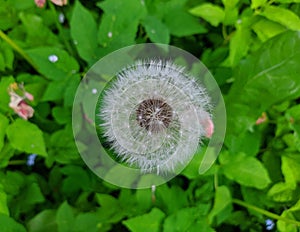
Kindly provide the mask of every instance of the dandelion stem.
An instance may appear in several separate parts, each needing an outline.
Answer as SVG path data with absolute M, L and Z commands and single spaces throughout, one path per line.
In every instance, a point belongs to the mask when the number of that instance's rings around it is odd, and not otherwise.
M 283 217 L 281 216 L 268 211 L 255 206 L 242 201 L 238 199 L 232 199 L 232 202 L 236 204 L 244 207 L 255 211 L 268 217 L 276 220 L 280 220 L 286 222 L 286 223 L 295 224 L 295 225 L 300 227 L 300 222 L 289 218 Z
M 12 40 L 1 30 L 0 31 L 0 38 L 1 38 L 5 41 L 18 53 L 33 67 L 37 72 L 38 70 L 38 68 L 37 67 L 31 59 L 21 47 L 20 47 Z

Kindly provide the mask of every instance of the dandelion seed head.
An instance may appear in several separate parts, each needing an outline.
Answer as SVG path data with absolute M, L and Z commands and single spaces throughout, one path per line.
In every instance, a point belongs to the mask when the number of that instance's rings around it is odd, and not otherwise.
M 72 126 L 74 138 L 80 155 L 89 168 L 99 177 L 110 183 L 121 187 L 137 189 L 148 188 L 166 183 L 184 170 L 197 151 L 203 153 L 202 159 L 199 163 L 199 173 L 205 173 L 215 161 L 221 149 L 224 140 L 226 125 L 226 112 L 222 95 L 217 83 L 205 65 L 191 54 L 173 46 L 149 43 L 125 47 L 108 54 L 93 65 L 81 81 L 75 94 L 72 115 Z M 110 18 L 115 21 L 116 14 Z M 72 41 L 78 46 L 76 41 Z
M 210 117 L 210 100 L 204 88 L 196 83 L 193 78 L 186 73 L 183 68 L 168 61 L 158 60 L 151 60 L 149 61 L 138 61 L 134 64 L 125 68 L 118 73 L 115 80 L 109 88 L 105 90 L 100 109 L 100 116 L 103 122 L 100 126 L 104 128 L 104 135 L 108 141 L 112 144 L 112 148 L 120 159 L 130 166 L 138 168 L 145 172 L 172 172 L 179 166 L 185 165 L 195 153 L 199 143 L 206 132 L 204 127 L 199 122 L 202 117 Z

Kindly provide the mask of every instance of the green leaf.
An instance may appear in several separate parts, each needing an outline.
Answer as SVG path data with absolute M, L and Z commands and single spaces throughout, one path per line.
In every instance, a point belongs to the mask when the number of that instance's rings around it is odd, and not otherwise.
M 85 8 L 81 5 L 80 1 L 76 1 L 70 23 L 71 29 L 71 36 L 74 41 L 74 43 L 81 58 L 91 64 L 98 59 L 96 52 L 97 44 L 97 26 L 92 14 Z
M 57 231 L 56 216 L 56 212 L 57 211 L 53 210 L 46 209 L 39 213 L 34 216 L 28 223 L 28 228 L 30 232 L 52 232 Z
M 239 9 L 237 7 L 231 8 L 229 8 L 225 6 L 225 10 L 224 13 L 225 13 L 223 22 L 225 26 L 226 25 L 233 25 L 237 22 L 239 14 Z
M 37 203 L 40 203 L 45 201 L 44 195 L 42 193 L 39 185 L 37 184 L 39 183 L 32 182 L 31 183 L 27 185 L 25 190 L 21 192 L 21 195 L 24 201 L 24 205 L 33 205 Z
M 276 0 L 273 2 L 284 3 L 299 3 L 300 1 L 300 0 Z
M 72 57 L 65 51 L 61 49 L 54 47 L 41 47 L 37 48 L 26 50 L 26 52 L 37 66 L 40 73 L 46 77 L 51 80 L 62 80 L 74 74 L 79 70 L 79 66 L 76 60 Z
M 6 1 L 1 0 L 0 3 L 0 29 L 3 30 L 7 30 L 13 27 L 17 24 L 18 20 L 17 13 L 16 9 L 12 6 L 12 4 Z
M 7 195 L 4 190 L 2 185 L 0 183 L 0 214 L 4 214 L 8 216 L 9 216 L 9 210 L 7 204 Z
M 163 21 L 167 26 L 171 34 L 178 37 L 189 36 L 189 35 L 206 33 L 207 29 L 199 22 L 197 18 L 189 14 L 185 8 L 186 0 L 172 0 L 174 1 L 162 2 L 158 2 L 161 4 L 156 4 L 154 5 L 158 8 L 157 10 L 158 12 L 162 11 L 162 17 Z
M 145 4 L 138 0 L 129 0 L 125 1 L 113 0 L 107 0 L 96 4 L 104 11 L 98 32 L 98 41 L 101 46 L 108 49 L 113 50 L 126 46 L 134 44 L 135 40 L 136 34 L 138 30 L 139 21 L 146 15 L 146 11 Z
M 156 193 L 157 198 L 156 201 L 164 205 L 168 214 L 173 213 L 180 209 L 181 208 L 188 206 L 188 202 L 187 195 L 178 185 L 174 185 L 169 188 L 167 185 L 162 185 L 157 188 Z
M 25 28 L 26 36 L 25 40 L 26 44 L 32 47 L 45 46 L 49 46 L 53 45 L 57 46 L 59 43 L 59 41 L 56 35 L 43 23 L 43 19 L 37 15 L 35 14 L 30 14 L 22 12 L 20 12 L 19 16 Z
M 116 165 L 107 171 L 107 172 L 104 179 L 109 180 L 108 182 L 115 183 L 121 183 L 125 185 L 123 186 L 132 186 L 135 184 L 136 184 L 137 179 L 137 175 L 134 173 L 128 173 L 128 170 L 124 169 L 125 168 L 121 165 Z
M 60 100 L 63 98 L 65 89 L 67 85 L 67 80 L 63 81 L 53 81 L 48 84 L 41 100 L 44 101 L 55 101 Z
M 232 213 L 229 217 L 226 223 L 231 224 L 229 225 L 240 226 L 242 230 L 243 229 L 251 226 L 252 224 L 252 222 L 248 220 L 248 215 L 245 211 L 239 210 L 233 212 Z
M 261 13 L 261 15 L 269 19 L 270 20 L 277 22 L 286 27 L 292 30 L 300 30 L 300 18 L 293 12 L 287 9 L 275 6 L 268 5 L 267 7 L 266 5 Z
M 160 227 L 163 219 L 165 215 L 162 211 L 156 208 L 154 208 L 147 214 L 146 214 L 132 218 L 129 219 L 122 222 L 128 229 L 133 232 L 141 232 L 139 231 L 148 232 L 156 232 L 160 231 Z
M 4 145 L 4 141 L 6 129 L 9 123 L 9 121 L 4 115 L 0 114 L 0 151 L 1 151 Z
M 287 110 L 285 115 L 288 121 L 290 121 L 290 125 L 292 129 L 296 132 L 297 137 L 300 138 L 300 105 L 296 105 Z
M 249 204 L 255 205 L 257 207 L 261 208 L 270 207 L 270 208 L 274 206 L 274 202 L 270 198 L 265 191 L 262 191 L 258 189 L 250 187 L 241 186 L 241 192 L 243 200 Z M 247 209 L 248 212 L 252 215 L 254 215 L 259 218 L 263 218 L 263 216 L 259 213 L 256 211 L 251 209 Z M 259 198 L 257 197 L 259 194 Z
M 0 219 L 1 231 L 4 232 L 26 232 L 25 228 L 20 224 L 15 221 L 15 220 L 4 214 L 0 214 Z
M 230 213 L 232 209 L 232 201 L 231 194 L 227 186 L 218 186 L 216 190 L 215 196 L 214 203 L 213 207 L 208 216 L 210 223 L 211 224 L 214 218 L 216 219 L 217 223 L 218 224 L 222 223 L 230 214 Z
M 206 220 L 205 214 L 201 214 L 201 211 L 205 210 L 206 211 L 207 210 L 203 208 L 208 208 L 204 205 L 197 207 L 185 208 L 179 209 L 176 213 L 172 214 L 165 219 L 163 229 L 164 232 L 180 232 L 184 231 L 195 232 L 213 232 L 214 230 L 208 226 L 207 219 Z
M 296 226 L 294 224 L 280 220 L 278 220 L 277 223 L 278 231 L 281 232 L 298 232 L 298 230 Z M 294 218 L 293 213 L 288 210 L 284 210 L 282 214 L 279 216 L 283 216 L 282 217 L 291 219 L 295 220 L 295 216 Z
M 208 150 L 204 149 L 201 149 L 196 152 L 196 153 L 193 157 L 193 158 L 188 165 L 182 172 L 181 174 L 185 176 L 189 179 L 195 179 L 199 177 L 199 165 L 201 162 L 205 153 Z
M 42 131 L 36 126 L 36 125 L 24 120 L 20 119 L 16 119 L 16 121 L 10 125 L 8 127 L 6 133 L 7 131 L 7 136 L 12 146 L 17 149 L 24 152 L 36 154 L 46 157 L 47 155 Z
M 56 218 L 56 220 L 58 228 L 58 232 L 64 232 L 73 231 L 74 227 L 74 222 L 75 218 L 74 217 L 73 210 L 65 200 L 60 206 L 57 211 Z
M 170 36 L 169 31 L 166 25 L 164 24 L 158 19 L 154 16 L 148 16 L 144 19 L 143 23 L 143 27 L 144 26 L 147 33 L 147 34 L 152 42 L 168 44 L 170 40 Z
M 120 202 L 115 198 L 109 195 L 105 194 L 96 194 L 96 198 L 98 203 L 99 203 L 100 207 L 98 211 L 99 215 L 102 215 L 98 218 L 102 221 L 104 221 L 108 223 L 114 223 L 119 221 L 127 214 L 121 208 Z
M 15 172 L 7 171 L 6 175 L 0 179 L 0 181 L 2 184 L 4 188 L 6 193 L 13 196 L 19 194 L 20 190 L 24 185 L 25 181 L 25 175 L 18 172 Z
M 75 75 L 77 74 L 73 75 L 67 83 L 66 87 L 65 87 L 63 99 L 64 101 L 64 105 L 65 107 L 69 107 L 73 105 L 73 103 L 77 89 L 81 80 L 81 79 L 80 75 Z
M 3 65 L 0 65 L 3 67 L 1 67 L 4 72 L 5 68 L 12 69 L 13 67 L 14 58 L 14 54 L 12 48 L 5 42 L 0 42 L 0 55 L 2 56 L 3 60 Z
M 151 189 L 140 189 L 136 192 L 135 196 L 136 198 L 137 206 L 138 210 L 143 211 L 145 211 L 151 208 L 153 204 L 153 200 L 151 196 Z M 150 194 L 150 198 L 149 196 Z
M 0 152 L 0 168 L 6 167 L 8 165 L 10 158 L 14 156 L 15 149 L 13 148 L 12 147 L 9 143 L 6 143 Z
M 260 20 L 252 25 L 252 28 L 257 35 L 260 39 L 260 40 L 264 42 L 269 39 L 285 31 L 287 31 L 287 28 L 278 23 L 277 23 L 264 18 Z
M 61 169 L 62 173 L 68 177 L 63 181 L 62 186 L 62 190 L 65 195 L 70 197 L 75 194 L 79 192 L 80 190 L 87 191 L 89 188 L 90 184 L 90 180 L 89 176 L 85 170 L 78 166 L 68 165 Z
M 236 30 L 232 36 L 230 40 L 230 50 L 229 59 L 231 66 L 236 66 L 241 59 L 242 58 L 246 55 L 247 55 L 251 40 L 251 33 L 249 28 L 243 24 L 238 24 Z
M 227 134 L 238 136 L 246 130 L 251 130 L 259 116 L 264 112 L 272 105 L 284 101 L 296 98 L 300 96 L 300 79 L 298 75 L 300 72 L 300 66 L 296 65 L 300 60 L 300 52 L 298 48 L 300 47 L 300 32 L 286 32 L 277 36 L 263 44 L 261 48 L 250 56 L 237 67 L 235 71 L 235 80 L 226 99 L 226 109 L 228 117 L 227 126 Z
M 75 220 L 75 227 L 77 232 L 87 232 L 85 231 L 92 232 L 107 231 L 109 231 L 105 229 L 99 219 L 98 215 L 94 213 L 90 213 L 82 213 L 77 216 Z
M 239 1 L 240 0 L 222 0 L 223 5 L 226 7 L 230 8 L 234 8 L 237 4 Z
M 282 214 L 281 215 L 282 217 L 291 219 L 296 220 L 298 219 L 298 217 L 300 210 L 300 200 L 298 200 L 297 203 L 288 209 L 284 210 Z M 281 232 L 296 232 L 298 231 L 297 227 L 293 224 L 282 220 L 278 220 L 277 223 L 278 230 Z
M 282 158 L 282 163 L 281 167 L 283 175 L 284 175 L 285 181 L 293 187 L 296 188 L 298 182 L 299 184 L 300 182 L 300 159 L 299 154 L 289 154 L 287 155 L 283 155 Z
M 237 154 L 231 155 L 224 153 L 220 157 L 220 161 L 222 164 L 221 169 L 226 177 L 237 182 L 242 185 L 262 189 L 266 188 L 270 183 L 271 181 L 265 168 L 261 162 L 257 159 L 253 157 L 247 156 L 243 153 L 239 153 Z
M 264 151 L 262 158 L 264 165 L 268 171 L 269 174 L 272 181 L 273 182 L 277 182 L 282 180 L 281 165 L 281 159 L 280 155 L 281 151 L 280 150 L 278 155 L 277 152 L 272 151 L 273 149 L 265 152 Z
M 80 83 L 79 77 L 76 73 L 75 75 L 66 76 L 63 80 L 57 80 L 53 81 L 48 84 L 46 89 L 41 100 L 44 101 L 55 101 L 63 99 L 65 104 L 71 104 L 70 107 L 73 103 L 74 97 L 76 88 L 77 88 L 79 81 Z
M 26 10 L 31 8 L 36 7 L 36 6 L 35 2 L 33 2 L 30 0 L 12 0 L 14 1 L 10 1 L 12 5 L 13 5 L 15 9 L 20 10 Z
M 238 19 L 239 10 L 237 6 L 236 6 L 239 1 L 237 0 L 222 0 L 222 2 L 225 7 L 224 25 L 234 25 Z
M 198 16 L 209 22 L 210 24 L 214 26 L 218 26 L 221 22 L 223 22 L 225 15 L 224 10 L 220 7 L 216 5 L 214 5 L 210 3 L 205 3 L 190 9 L 190 11 L 189 12 L 194 15 L 197 16 Z
M 264 6 L 267 2 L 267 0 L 251 0 L 251 8 L 254 9 Z
M 5 69 L 6 64 L 5 66 L 5 64 L 4 55 L 0 53 L 0 71 L 4 71 Z
M 255 156 L 258 154 L 261 143 L 261 135 L 259 131 L 257 131 L 251 132 L 247 131 L 237 136 L 232 136 L 230 143 L 229 148 L 230 153 L 233 154 L 241 152 L 244 153 L 249 156 Z
M 293 197 L 294 193 L 295 187 L 290 184 L 284 182 L 281 182 L 274 184 L 268 192 L 268 197 L 270 197 L 273 201 L 280 202 L 288 202 L 292 200 L 293 200 L 294 196 Z
M 57 106 L 52 109 L 52 114 L 55 120 L 60 124 L 66 124 L 66 123 L 71 121 L 71 111 L 70 109 Z
M 20 216 L 23 213 L 31 211 L 35 206 L 36 204 L 43 203 L 45 200 L 44 196 L 41 191 L 40 187 L 36 181 L 37 181 L 35 176 L 27 176 L 26 175 L 24 184 L 21 189 L 20 193 L 16 195 L 14 199 L 10 202 L 9 207 L 12 215 L 16 217 Z
M 79 158 L 79 156 L 77 148 L 74 141 L 72 131 L 70 125 L 66 125 L 65 129 L 59 130 L 52 134 L 50 140 L 49 155 L 47 161 L 47 162 L 52 163 L 50 162 L 56 161 L 60 163 L 67 164 Z
M 0 82 L 0 111 L 4 113 L 6 113 L 13 110 L 9 108 L 10 97 L 7 91 L 9 87 L 9 85 L 15 82 L 14 78 L 11 76 L 7 76 L 9 77 L 2 76 Z

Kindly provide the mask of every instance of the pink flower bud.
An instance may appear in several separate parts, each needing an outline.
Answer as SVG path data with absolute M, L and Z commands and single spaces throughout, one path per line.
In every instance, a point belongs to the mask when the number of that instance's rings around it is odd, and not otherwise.
M 18 85 L 15 84 L 17 83 L 13 83 L 10 87 L 8 91 L 8 92 L 10 96 L 10 100 L 9 107 L 13 109 L 15 113 L 19 115 L 22 118 L 26 120 L 29 118 L 33 116 L 34 110 L 32 107 L 27 104 L 25 100 L 28 99 L 29 101 L 33 101 L 34 97 L 33 95 L 25 91 L 23 86 L 22 84 Z M 15 90 L 21 91 L 21 93 L 20 95 L 15 92 Z
M 198 110 L 198 116 L 200 120 L 201 121 L 199 121 L 203 128 L 204 128 L 204 132 L 205 132 L 204 136 L 208 138 L 211 138 L 213 133 L 214 133 L 214 125 L 212 120 L 211 117 L 208 112 L 202 110 Z
M 29 101 L 33 101 L 34 100 L 34 96 L 31 94 L 27 92 L 25 92 L 25 96 Z
M 28 105 L 27 104 L 26 102 L 22 101 L 20 104 L 16 113 L 21 117 L 26 120 L 27 120 L 33 116 L 34 111 L 32 107 Z
M 206 135 L 207 138 L 211 138 L 214 131 L 214 125 L 211 119 L 212 118 L 207 118 L 205 127 Z
M 46 0 L 35 0 L 35 5 L 36 3 L 37 7 L 42 8 L 45 6 Z
M 265 112 L 263 112 L 261 116 L 262 117 L 259 117 L 256 121 L 256 125 L 262 124 L 263 123 L 267 120 L 267 116 Z
M 50 1 L 56 5 L 60 6 L 67 5 L 68 1 L 66 0 L 52 0 Z

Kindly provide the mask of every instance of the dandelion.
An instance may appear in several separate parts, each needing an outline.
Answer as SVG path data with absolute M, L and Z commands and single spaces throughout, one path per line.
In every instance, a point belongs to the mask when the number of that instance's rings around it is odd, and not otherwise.
M 10 100 L 9 107 L 13 109 L 15 113 L 16 113 L 22 118 L 26 120 L 27 120 L 32 117 L 34 113 L 34 109 L 30 106 L 28 105 L 26 101 L 33 101 L 34 99 L 33 95 L 25 91 L 23 84 L 20 84 L 14 83 L 9 86 L 8 92 L 10 96 Z
M 211 108 L 210 103 L 210 99 L 205 89 L 196 82 L 195 78 L 187 73 L 184 68 L 174 64 L 170 61 L 158 60 L 152 60 L 148 61 L 139 61 L 119 72 L 109 87 L 104 90 L 103 95 L 100 99 L 99 115 L 101 123 L 99 126 L 103 129 L 103 137 L 110 143 L 118 158 L 123 162 L 131 167 L 141 169 L 143 173 L 148 173 L 152 172 L 161 173 L 175 172 L 179 168 L 185 166 L 197 150 L 199 143 L 205 137 L 211 137 L 214 129 L 214 125 L 212 121 L 210 112 Z

